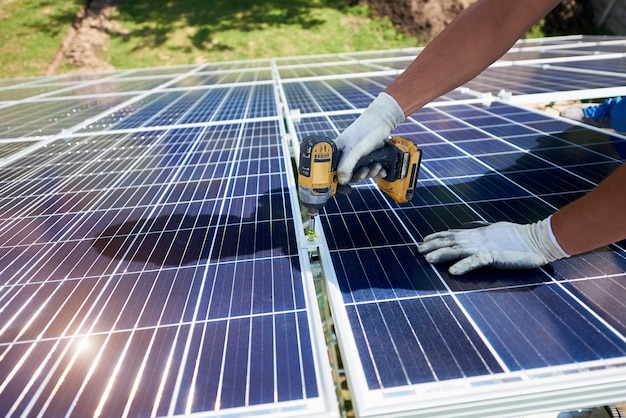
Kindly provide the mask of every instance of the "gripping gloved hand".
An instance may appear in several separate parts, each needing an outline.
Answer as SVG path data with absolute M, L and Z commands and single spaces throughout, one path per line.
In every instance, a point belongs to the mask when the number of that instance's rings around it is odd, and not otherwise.
M 556 260 L 570 256 L 561 247 L 553 234 L 550 222 L 551 216 L 543 220 L 532 224 L 517 224 L 509 222 L 499 222 L 482 227 L 471 229 L 455 229 L 434 233 L 425 237 L 423 242 L 418 247 L 419 252 L 425 255 L 426 260 L 431 263 L 436 263 L 459 260 L 449 268 L 450 274 L 460 275 L 482 267 L 491 267 L 501 269 L 527 269 L 539 267 Z
M 356 164 L 360 158 L 383 146 L 392 131 L 405 117 L 404 112 L 394 98 L 387 93 L 381 92 L 377 97 L 368 107 L 346 130 L 342 132 L 336 140 L 337 148 L 343 152 L 337 168 L 339 184 L 345 185 L 351 182 L 357 182 L 365 178 L 386 175 L 380 172 L 382 165 L 375 164 L 356 173 L 353 173 Z

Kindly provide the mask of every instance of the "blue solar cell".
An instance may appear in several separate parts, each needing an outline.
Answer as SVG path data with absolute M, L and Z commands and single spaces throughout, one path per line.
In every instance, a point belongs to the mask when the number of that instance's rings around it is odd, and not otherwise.
M 626 141 L 624 138 L 610 135 L 607 142 L 603 143 L 595 143 L 587 144 L 587 148 L 595 152 L 597 152 L 612 158 L 619 161 L 622 161 L 626 159 Z
M 299 321 L 306 319 L 293 313 L 288 313 L 281 315 L 275 315 L 275 335 L 276 361 L 280 361 L 282 367 L 277 368 L 277 375 L 275 381 L 275 386 L 277 391 L 276 395 L 279 401 L 288 401 L 305 398 L 309 396 L 313 397 L 317 395 L 313 389 L 307 394 L 307 386 L 302 386 L 303 379 L 308 385 L 312 383 L 310 375 L 303 378 L 303 374 L 308 374 L 302 370 L 303 364 L 311 367 L 312 358 L 308 357 L 304 357 L 307 353 L 299 349 L 299 337 L 303 336 L 299 332 Z
M 469 322 L 465 320 L 456 306 L 448 296 L 440 298 L 423 298 L 418 301 L 407 300 L 401 303 L 412 327 L 418 328 L 418 335 L 424 336 L 424 350 L 428 355 L 438 380 L 452 379 L 458 377 L 469 377 L 479 375 L 497 373 L 501 371 L 501 367 L 496 362 L 489 350 L 474 332 Z M 451 363 L 449 355 L 456 360 Z M 430 321 L 423 321 L 425 315 Z M 420 325 L 425 329 L 419 330 Z
M 275 326 L 274 319 L 268 316 L 252 316 L 251 337 L 250 364 L 258 365 L 251 369 L 249 374 L 250 382 L 255 382 L 256 384 L 250 385 L 249 394 L 249 402 L 254 405 L 273 401 L 275 394 L 275 383 L 272 375 L 274 369 L 263 363 L 266 359 L 274 357 L 274 343 L 273 330 Z M 272 369 L 272 373 L 268 372 Z M 272 299 L 267 299 L 268 302 Z
M 533 150 L 534 154 L 555 164 L 558 166 L 594 164 L 599 163 L 605 163 L 611 161 L 606 156 L 593 152 L 589 152 L 585 149 L 581 149 L 577 147 L 562 147 L 560 148 L 554 148 L 537 150 Z
M 187 355 L 195 360 L 192 364 L 188 363 L 175 365 L 185 369 L 180 372 L 183 386 L 192 390 L 177 399 L 168 397 L 162 401 L 164 408 L 162 414 L 166 413 L 168 407 L 172 407 L 167 403 L 174 403 L 174 413 L 183 414 L 186 410 L 199 411 L 213 410 L 221 404 L 222 397 L 220 392 L 220 387 L 222 371 L 222 359 L 228 347 L 225 343 L 219 344 L 210 344 L 215 341 L 226 342 L 230 338 L 229 327 L 232 321 L 210 321 L 203 324 L 198 324 L 184 332 L 179 338 L 192 338 L 190 351 Z M 227 398 L 245 393 L 245 387 L 233 387 L 233 391 L 227 391 Z M 183 356 L 180 352 L 175 361 L 179 362 Z M 246 350 L 245 346 L 241 348 Z M 203 371 L 197 374 L 199 370 Z
M 95 117 L 106 111 L 111 107 L 118 105 L 126 101 L 128 97 L 112 97 L 103 98 L 92 98 L 39 102 L 18 104 L 1 109 L 0 120 L 0 138 L 16 138 L 59 134 L 64 129 L 69 129 L 91 117 Z
M 386 302 L 378 304 L 367 304 L 348 306 L 348 313 L 357 339 L 362 341 L 360 355 L 364 359 L 367 383 L 370 389 L 407 385 L 442 380 L 454 379 L 501 372 L 501 369 L 487 348 L 448 297 L 441 298 L 435 297 Z
M 528 66 L 521 65 L 512 67 L 492 67 L 488 69 L 467 84 L 468 87 L 478 91 L 489 92 L 496 94 L 503 90 L 519 95 L 563 91 L 568 91 L 623 86 L 624 79 L 618 72 L 614 75 L 597 71 L 589 72 L 579 72 L 563 71 L 559 69 L 559 64 L 554 65 L 536 66 L 532 65 Z
M 462 157 L 454 158 L 431 160 L 426 160 L 422 162 L 422 167 L 438 178 L 457 177 L 484 174 L 490 172 L 490 168 L 481 163 L 477 159 Z
M 326 112 L 338 110 L 351 109 L 355 108 L 353 101 L 355 99 L 357 103 L 367 105 L 372 100 L 373 96 L 367 94 L 342 80 L 327 81 L 329 82 L 316 81 L 306 82 L 301 85 L 309 97 L 317 103 L 322 111 Z M 378 86 L 378 91 L 382 90 L 382 86 Z
M 587 179 L 594 183 L 599 183 L 619 167 L 621 163 L 615 162 L 610 162 L 606 163 L 596 163 L 591 165 L 587 165 L 569 166 L 567 170 L 576 175 Z
M 337 90 L 340 94 L 344 95 L 349 102 L 356 108 L 366 108 L 374 97 L 382 91 L 382 87 L 388 84 L 391 80 L 375 76 L 370 78 L 360 78 L 353 80 L 346 80 L 344 86 L 338 86 L 334 80 L 330 85 Z
M 449 274 L 446 269 L 441 267 L 437 268 L 442 278 L 450 289 L 455 292 L 474 292 L 478 291 L 495 292 L 505 291 L 508 289 L 518 289 L 531 290 L 546 283 L 550 283 L 551 279 L 542 271 L 538 269 L 530 271 L 511 271 L 504 274 L 496 270 L 486 270 L 471 272 L 463 277 L 456 277 Z
M 362 250 L 344 250 L 340 253 L 333 254 L 333 259 L 336 263 L 337 278 L 345 303 L 354 303 L 437 294 L 445 291 L 444 285 L 438 278 L 437 274 L 425 264 L 414 248 L 403 246 L 384 248 L 377 248 Z
M 539 170 L 552 168 L 555 166 L 548 161 L 538 158 L 531 154 L 519 151 L 521 152 L 512 152 L 499 154 L 483 155 L 478 155 L 477 158 L 493 170 L 499 171 L 514 172 L 532 170 Z
M 442 182 L 453 191 L 452 192 L 459 196 L 461 200 L 466 202 L 477 201 L 518 198 L 528 196 L 529 192 L 519 185 L 512 182 L 499 174 L 486 174 L 479 177 L 470 177 L 459 179 L 447 179 Z
M 325 208 L 335 212 L 334 208 L 339 208 L 339 212 L 364 211 L 382 210 L 389 207 L 389 202 L 378 192 L 374 190 L 372 180 L 368 179 L 358 184 L 352 184 L 348 194 L 342 193 L 337 193 L 327 204 Z
M 422 179 L 419 186 L 416 189 L 415 194 L 411 202 L 411 204 L 417 207 L 429 207 L 435 205 L 449 204 L 458 202 L 459 198 L 451 189 L 441 184 L 439 180 L 427 180 Z
M 550 215 L 554 211 L 554 206 L 550 205 L 544 198 L 540 199 L 534 196 L 512 200 L 495 200 L 488 202 L 480 202 L 472 205 L 478 216 L 489 222 L 494 222 L 507 220 L 512 222 L 521 223 L 530 223 L 544 218 Z
M 290 108 L 294 110 L 297 109 L 304 113 L 311 113 L 320 112 L 321 108 L 310 94 L 303 84 L 299 83 L 288 83 L 283 86 Z
M 571 281 L 564 284 L 565 288 L 583 301 L 587 305 L 593 308 L 594 312 L 598 313 L 601 317 L 605 321 L 623 335 L 626 335 L 626 323 L 624 322 L 623 313 L 625 306 L 624 298 L 626 290 L 623 276 L 620 271 L 615 277 L 601 277 L 593 280 L 577 281 Z M 623 267 L 623 260 L 621 260 L 621 264 Z
M 478 156 L 482 154 L 502 154 L 516 151 L 519 149 L 509 142 L 498 138 L 498 139 L 491 138 L 489 139 L 482 139 L 469 141 L 457 142 L 454 144 L 456 145 L 471 156 Z
M 430 203 L 415 199 L 411 202 L 415 207 L 410 209 L 402 209 L 400 216 L 404 224 L 413 237 L 418 238 L 434 232 L 451 228 L 457 228 L 468 222 L 476 221 L 478 216 L 473 208 L 463 203 L 458 203 L 458 198 L 454 197 L 454 201 L 450 202 L 442 201 L 437 201 Z M 431 196 L 435 196 L 435 200 L 439 198 L 441 192 L 450 192 L 449 188 L 437 187 Z
M 536 195 L 559 193 L 564 193 L 582 190 L 592 187 L 591 183 L 581 178 L 559 168 L 546 169 L 531 171 L 527 171 L 516 173 L 506 173 L 506 177 L 529 192 Z
M 479 130 L 469 130 L 465 128 L 456 129 L 450 130 L 437 131 L 437 134 L 445 140 L 455 143 L 477 140 L 481 140 L 490 137 L 486 132 L 482 132 Z M 419 134 L 415 136 L 421 139 L 423 135 Z
M 604 327 L 595 316 L 571 301 L 571 298 L 555 285 L 541 285 L 530 289 L 494 292 L 481 292 L 459 295 L 459 299 L 496 349 L 511 370 L 528 369 L 624 356 L 625 351 L 624 341 Z
M 603 71 L 610 72 L 618 74 L 622 74 L 626 73 L 626 58 L 608 58 L 606 59 L 599 59 L 591 61 L 572 61 L 552 65 L 558 68 L 559 67 L 576 68 L 589 70 L 594 72 Z M 615 46 L 615 52 L 623 52 L 623 46 Z
M 437 132 L 444 131 L 457 130 L 462 129 L 468 126 L 460 120 L 442 118 L 438 120 L 425 120 L 420 122 L 429 130 Z M 415 117 L 420 120 L 418 113 Z
M 364 213 L 352 214 L 350 213 L 339 216 L 329 215 L 327 220 L 329 227 L 333 232 L 332 236 L 333 240 L 333 248 L 353 248 L 368 247 L 386 245 L 392 245 L 400 243 L 405 244 L 410 238 L 396 225 L 395 216 L 386 212 L 373 211 Z

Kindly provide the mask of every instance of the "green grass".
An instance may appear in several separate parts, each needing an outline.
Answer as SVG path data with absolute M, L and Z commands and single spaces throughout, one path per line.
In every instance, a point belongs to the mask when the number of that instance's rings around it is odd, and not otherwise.
M 530 28 L 530 29 L 524 36 L 525 39 L 536 38 L 540 38 L 545 36 L 544 33 L 544 20 L 541 20 L 536 24 Z
M 85 2 L 77 0 L 0 0 L 0 77 L 16 77 L 38 75 L 43 73 L 54 56 L 81 6 Z
M 100 54 L 101 58 L 119 69 L 315 54 L 410 47 L 419 45 L 418 40 L 398 33 L 388 18 L 375 18 L 368 7 L 363 5 L 347 6 L 345 0 L 216 0 L 209 2 L 202 0 L 123 0 L 115 18 L 120 29 L 110 32 L 111 47 Z M 19 77 L 43 74 L 53 58 L 84 0 L 0 0 L 0 77 Z M 63 63 L 56 72 L 68 72 L 74 69 L 67 63 Z M 541 28 L 537 27 L 531 36 L 542 36 Z
M 128 35 L 113 35 L 113 45 L 107 59 L 116 67 L 123 68 L 261 58 L 416 46 L 417 40 L 399 34 L 388 19 L 375 19 L 366 6 L 346 6 L 343 0 L 279 0 L 259 1 L 247 0 L 231 1 L 223 0 L 210 3 L 197 0 L 159 0 L 148 2 L 141 0 L 126 0 L 117 15 Z

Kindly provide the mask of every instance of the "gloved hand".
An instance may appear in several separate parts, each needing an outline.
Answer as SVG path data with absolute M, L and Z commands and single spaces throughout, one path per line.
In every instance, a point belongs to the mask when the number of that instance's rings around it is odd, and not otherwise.
M 383 165 L 377 164 L 353 174 L 356 164 L 360 158 L 383 146 L 392 131 L 405 117 L 404 112 L 392 96 L 382 91 L 368 107 L 336 140 L 337 148 L 343 152 L 337 168 L 339 184 L 345 185 L 351 182 L 356 182 L 368 177 L 374 177 L 385 173 L 379 173 Z
M 556 260 L 570 256 L 561 247 L 557 241 L 551 229 L 550 217 L 532 224 L 517 224 L 509 222 L 499 222 L 482 227 L 471 229 L 455 229 L 434 233 L 425 237 L 423 242 L 418 247 L 418 251 L 425 256 L 426 260 L 431 263 L 436 263 L 459 260 L 449 268 L 450 274 L 460 275 L 482 267 L 490 267 L 502 269 L 527 269 L 539 267 Z

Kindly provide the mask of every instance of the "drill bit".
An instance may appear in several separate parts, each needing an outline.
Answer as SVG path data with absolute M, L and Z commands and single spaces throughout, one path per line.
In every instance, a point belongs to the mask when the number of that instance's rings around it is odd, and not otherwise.
M 307 232 L 307 236 L 309 241 L 313 241 L 317 236 L 315 232 L 315 218 L 318 214 L 318 209 L 312 208 L 308 208 L 309 222 L 309 227 Z

